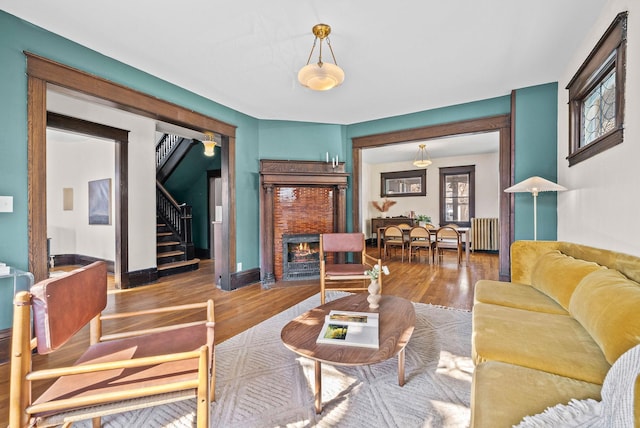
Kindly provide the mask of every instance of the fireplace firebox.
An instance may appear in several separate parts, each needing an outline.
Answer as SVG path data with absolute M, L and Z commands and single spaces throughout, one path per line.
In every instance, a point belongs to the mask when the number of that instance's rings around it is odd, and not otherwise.
M 319 234 L 282 234 L 283 252 L 283 280 L 287 280 L 310 279 L 319 278 L 320 270 L 319 247 Z

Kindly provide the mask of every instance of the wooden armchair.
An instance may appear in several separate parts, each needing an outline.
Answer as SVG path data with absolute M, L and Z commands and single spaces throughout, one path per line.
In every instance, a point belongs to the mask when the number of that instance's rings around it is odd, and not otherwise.
M 367 291 L 369 276 L 363 272 L 372 269 L 376 264 L 382 273 L 382 264 L 380 260 L 366 254 L 365 238 L 363 233 L 329 233 L 320 235 L 320 273 L 321 295 L 321 304 L 325 304 L 325 293 L 327 289 L 345 291 Z M 328 253 L 338 253 L 343 257 L 349 253 L 360 259 L 353 263 L 345 263 L 329 259 Z M 382 275 L 380 275 L 378 280 L 382 294 Z M 329 285 L 339 283 L 343 285 L 329 288 Z M 338 254 L 333 254 L 334 258 Z
M 20 292 L 15 296 L 11 364 L 10 395 L 10 427 L 69 425 L 76 421 L 93 418 L 93 427 L 100 426 L 100 417 L 112 414 L 196 397 L 197 427 L 209 427 L 210 402 L 214 399 L 215 380 L 214 327 L 214 301 L 127 313 L 101 315 L 107 303 L 107 288 L 106 265 L 102 262 L 97 262 L 63 276 L 44 280 L 32 287 L 30 292 Z M 73 366 L 32 371 L 32 350 L 37 348 L 38 354 L 49 354 L 59 348 L 90 322 L 90 345 Z M 102 335 L 102 320 L 125 320 L 126 325 L 140 325 L 140 321 L 131 317 L 161 315 L 177 311 L 195 311 L 206 313 L 201 321 L 106 335 Z M 40 397 L 32 397 L 32 382 L 52 379 L 56 380 Z

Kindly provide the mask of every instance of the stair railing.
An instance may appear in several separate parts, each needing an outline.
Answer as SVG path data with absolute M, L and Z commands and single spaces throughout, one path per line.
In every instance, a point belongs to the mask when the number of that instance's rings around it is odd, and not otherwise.
M 165 133 L 158 143 L 157 142 L 155 151 L 156 155 L 156 170 L 158 170 L 167 160 L 170 156 L 172 152 L 177 145 L 183 137 L 177 135 L 167 134 Z
M 160 182 L 156 180 L 156 201 L 158 214 L 167 222 L 167 226 L 172 229 L 174 233 L 180 236 L 181 244 L 186 245 L 192 244 L 192 206 L 184 204 L 178 204 Z

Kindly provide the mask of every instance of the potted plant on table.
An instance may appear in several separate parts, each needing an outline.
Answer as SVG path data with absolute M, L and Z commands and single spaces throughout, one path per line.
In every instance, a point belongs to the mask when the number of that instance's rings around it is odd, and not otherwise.
M 380 291 L 380 286 L 378 280 L 381 273 L 387 275 L 389 274 L 389 270 L 387 266 L 382 266 L 382 273 L 377 263 L 373 268 L 364 272 L 367 275 L 371 278 L 371 282 L 368 288 L 369 295 L 367 299 L 370 309 L 375 309 L 379 307 L 379 302 L 381 298 Z
M 431 223 L 431 217 L 427 215 L 420 214 L 416 216 L 416 218 L 418 221 L 419 226 L 420 226 L 424 227 L 427 223 Z

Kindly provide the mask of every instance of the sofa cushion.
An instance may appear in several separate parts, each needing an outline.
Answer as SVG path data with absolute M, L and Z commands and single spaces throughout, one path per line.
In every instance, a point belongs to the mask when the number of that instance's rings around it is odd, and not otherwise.
M 570 312 L 584 327 L 591 335 L 601 348 L 608 362 L 612 364 L 625 352 L 640 343 L 640 318 L 638 314 L 640 306 L 640 284 L 630 280 L 620 273 L 614 270 L 605 270 L 592 273 L 584 278 L 577 287 L 571 299 L 569 308 Z
M 593 340 L 588 332 L 572 316 L 536 312 L 484 303 L 478 303 L 473 309 L 472 355 L 476 364 L 486 361 L 500 361 L 549 372 L 596 384 L 602 384 L 610 366 L 597 343 Z
M 568 310 L 571 296 L 579 282 L 587 275 L 596 270 L 605 268 L 595 263 L 573 258 L 557 251 L 552 251 L 540 257 L 532 271 L 531 284 L 536 288 L 555 300 L 564 308 Z
M 520 422 L 524 416 L 536 414 L 541 412 L 548 407 L 561 403 L 568 403 L 572 398 L 579 399 L 585 399 L 590 398 L 600 400 L 601 385 L 594 384 L 515 365 L 494 361 L 490 361 L 478 365 L 475 369 L 472 384 L 471 402 L 472 414 L 471 427 L 480 428 L 509 427 Z
M 523 284 L 490 280 L 480 280 L 475 284 L 474 295 L 474 303 L 487 303 L 540 312 L 568 315 L 568 312 L 554 300 L 532 286 Z

